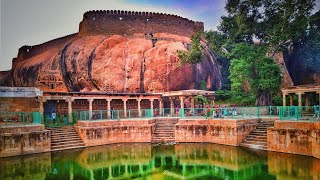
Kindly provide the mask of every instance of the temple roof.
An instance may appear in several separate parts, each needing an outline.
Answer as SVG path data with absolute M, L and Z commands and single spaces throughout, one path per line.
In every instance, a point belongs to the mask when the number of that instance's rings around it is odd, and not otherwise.
M 283 88 L 280 90 L 284 93 L 296 93 L 313 92 L 320 92 L 320 84 L 310 84 L 306 85 L 292 86 L 291 86 L 287 88 Z
M 202 90 L 190 89 L 192 90 L 185 90 L 175 91 L 163 92 L 162 95 L 163 97 L 178 96 L 190 96 L 201 95 L 208 96 L 212 96 L 216 93 L 214 91 L 210 91 Z

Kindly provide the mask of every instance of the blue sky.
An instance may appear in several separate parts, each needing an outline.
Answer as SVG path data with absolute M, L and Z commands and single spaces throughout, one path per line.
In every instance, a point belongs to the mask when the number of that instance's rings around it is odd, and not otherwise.
M 82 19 L 83 13 L 90 10 L 121 10 L 142 11 L 166 13 L 171 14 L 175 14 L 192 20 L 204 22 L 205 30 L 216 29 L 216 26 L 219 24 L 221 16 L 226 14 L 224 8 L 225 4 L 225 0 L 0 0 L 0 7 L 1 11 L 0 16 L 1 22 L 0 35 L 0 70 L 10 70 L 12 58 L 16 57 L 19 48 L 24 45 L 36 45 L 59 37 L 78 32 L 79 23 Z M 320 0 L 317 0 L 317 9 L 320 9 Z

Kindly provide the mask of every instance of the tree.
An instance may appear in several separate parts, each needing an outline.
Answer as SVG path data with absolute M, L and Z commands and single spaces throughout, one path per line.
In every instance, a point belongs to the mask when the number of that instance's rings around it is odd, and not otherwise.
M 280 74 L 279 68 L 272 69 L 277 66 L 265 57 L 267 51 L 270 56 L 269 57 L 273 59 L 274 54 L 280 51 L 285 51 L 291 49 L 294 42 L 298 41 L 305 32 L 308 26 L 308 20 L 315 4 L 315 0 L 290 0 L 286 1 L 280 0 L 227 0 L 226 7 L 228 15 L 223 17 L 220 25 L 218 28 L 222 35 L 226 38 L 232 53 L 231 57 L 230 76 L 232 89 L 237 91 L 250 90 L 257 98 L 256 105 L 271 105 L 272 101 L 272 93 L 279 89 L 278 82 Z M 256 46 L 251 45 L 258 44 L 263 47 L 261 49 Z M 240 53 L 237 49 L 241 49 L 245 52 Z M 269 71 L 273 74 L 268 75 Z
M 230 57 L 232 59 L 230 67 L 230 75 L 231 85 L 232 91 L 239 92 L 248 92 L 252 94 L 256 97 L 256 105 L 263 105 L 263 106 L 272 104 L 272 93 L 279 91 L 280 84 L 281 80 L 280 75 L 280 70 L 273 60 L 265 56 L 266 50 L 267 49 L 265 46 L 251 45 L 244 43 L 239 43 L 232 51 Z
M 268 51 L 274 53 L 280 50 L 289 49 L 292 43 L 296 40 L 304 33 L 308 25 L 308 20 L 315 5 L 315 0 L 290 0 L 286 1 L 280 0 L 227 0 L 226 9 L 228 13 L 228 16 L 223 16 L 221 24 L 218 28 L 222 32 L 232 41 L 237 43 L 242 42 L 246 42 L 251 44 L 256 40 L 264 44 L 268 45 Z
M 203 35 L 203 33 L 200 33 L 200 32 L 192 36 L 191 39 L 191 47 L 189 51 L 184 51 L 178 50 L 177 52 L 178 56 L 180 59 L 180 63 L 183 64 L 187 63 L 190 64 L 194 64 L 202 62 L 203 57 L 202 50 L 203 48 L 200 42 Z

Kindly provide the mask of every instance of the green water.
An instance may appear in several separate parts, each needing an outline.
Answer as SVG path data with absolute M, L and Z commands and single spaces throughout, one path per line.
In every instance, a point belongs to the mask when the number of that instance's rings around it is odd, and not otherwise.
M 71 179 L 77 180 L 86 179 L 162 179 L 224 179 L 228 180 L 243 179 L 299 179 L 303 180 L 312 179 L 320 179 L 320 160 L 315 158 L 289 154 L 254 150 L 214 144 L 188 144 L 166 145 L 153 146 L 150 144 L 117 144 L 113 145 L 103 146 L 57 152 L 13 157 L 9 158 L 0 158 L 0 180 L 28 179 L 52 179 L 56 180 Z

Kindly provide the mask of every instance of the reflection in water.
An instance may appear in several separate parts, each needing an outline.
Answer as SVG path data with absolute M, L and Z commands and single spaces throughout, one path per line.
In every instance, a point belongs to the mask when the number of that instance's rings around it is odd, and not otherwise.
M 102 179 L 320 179 L 320 160 L 315 158 L 288 154 L 262 151 L 255 151 L 247 149 L 213 144 L 185 144 L 154 146 L 150 144 L 115 144 L 117 145 L 102 146 L 66 151 L 8 158 L 4 158 L 0 159 L 0 179 L 4 180 L 23 179 L 89 179 L 93 180 Z

